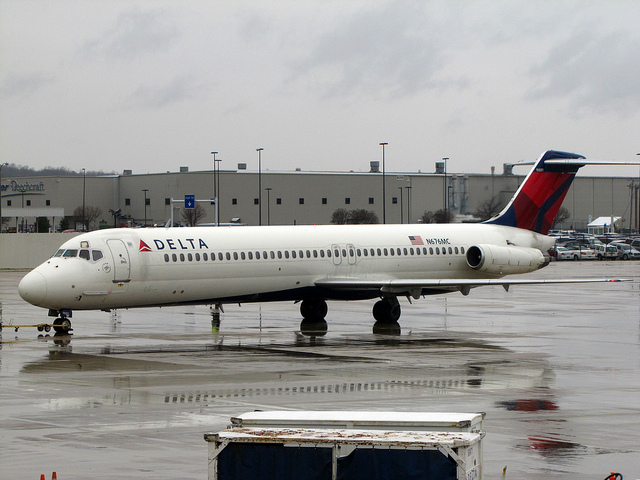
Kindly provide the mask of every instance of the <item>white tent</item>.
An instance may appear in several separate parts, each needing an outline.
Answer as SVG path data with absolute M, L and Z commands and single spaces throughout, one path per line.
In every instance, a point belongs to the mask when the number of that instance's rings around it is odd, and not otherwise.
M 610 233 L 615 233 L 616 229 L 619 231 L 621 227 L 620 222 L 622 217 L 616 216 L 601 216 L 590 222 L 587 226 L 589 235 L 590 234 L 600 235 Z

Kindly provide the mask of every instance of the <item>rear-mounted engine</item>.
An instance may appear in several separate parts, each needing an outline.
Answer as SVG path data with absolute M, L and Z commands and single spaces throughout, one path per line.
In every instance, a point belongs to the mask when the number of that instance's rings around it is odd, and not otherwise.
M 468 266 L 474 270 L 501 275 L 532 272 L 547 265 L 550 261 L 540 250 L 533 248 L 513 246 L 500 246 L 485 244 L 471 246 L 467 251 L 466 258 Z

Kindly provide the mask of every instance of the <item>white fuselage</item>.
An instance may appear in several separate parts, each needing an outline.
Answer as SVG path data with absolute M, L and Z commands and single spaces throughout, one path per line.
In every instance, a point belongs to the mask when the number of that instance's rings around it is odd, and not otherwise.
M 365 281 L 404 279 L 464 279 L 497 278 L 502 274 L 474 270 L 467 264 L 466 251 L 477 244 L 525 247 L 545 252 L 555 242 L 552 238 L 519 228 L 480 224 L 409 225 L 274 226 L 270 227 L 209 227 L 100 230 L 75 237 L 61 246 L 57 254 L 25 276 L 20 285 L 20 295 L 32 304 L 55 310 L 63 309 L 84 310 L 194 303 L 208 304 L 276 300 L 298 300 L 312 296 L 345 299 L 373 298 L 381 295 L 379 289 L 346 291 L 319 290 L 315 283 L 327 279 L 355 279 Z

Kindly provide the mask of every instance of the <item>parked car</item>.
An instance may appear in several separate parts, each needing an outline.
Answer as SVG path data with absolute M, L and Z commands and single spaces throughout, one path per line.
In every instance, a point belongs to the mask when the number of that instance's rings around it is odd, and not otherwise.
M 595 255 L 598 260 L 603 260 L 608 259 L 613 260 L 618 258 L 618 251 L 616 247 L 609 244 L 599 244 L 594 246 Z
M 633 259 L 635 260 L 640 259 L 640 252 L 630 245 L 625 243 L 612 242 L 608 245 L 613 246 L 617 249 L 618 258 L 625 260 Z
M 596 258 L 596 255 L 594 251 L 588 248 L 579 246 L 556 246 L 554 251 L 555 255 L 550 251 L 550 256 L 555 256 L 557 260 L 592 260 Z

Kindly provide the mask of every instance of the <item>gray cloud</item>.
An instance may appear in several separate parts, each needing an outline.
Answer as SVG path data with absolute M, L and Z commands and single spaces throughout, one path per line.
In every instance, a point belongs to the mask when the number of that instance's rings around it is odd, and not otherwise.
M 55 82 L 54 78 L 41 73 L 23 74 L 24 75 L 9 73 L 11 74 L 6 75 L 0 84 L 0 94 L 6 98 L 27 98 L 42 88 Z
M 635 114 L 640 106 L 640 45 L 638 38 L 632 38 L 628 33 L 620 32 L 602 37 L 596 35 L 591 31 L 582 31 L 553 47 L 544 61 L 530 69 L 531 74 L 540 84 L 529 92 L 528 99 L 533 100 L 545 98 L 568 97 L 572 107 L 583 113 L 599 112 L 603 113 L 614 112 L 625 115 Z
M 186 77 L 177 77 L 164 85 L 156 86 L 142 85 L 129 96 L 129 103 L 133 106 L 140 106 L 148 108 L 161 108 L 184 101 L 196 98 L 201 94 L 202 89 L 192 78 Z
M 88 57 L 99 54 L 114 58 L 125 59 L 131 59 L 143 54 L 159 51 L 173 44 L 180 35 L 173 16 L 168 12 L 159 10 L 149 11 L 142 11 L 137 9 L 118 16 L 113 26 L 97 38 L 86 42 L 82 50 L 83 56 Z
M 393 2 L 358 11 L 347 17 L 339 20 L 334 28 L 322 34 L 306 56 L 291 63 L 292 77 L 297 78 L 309 76 L 319 80 L 327 95 L 348 95 L 361 89 L 377 92 L 383 92 L 390 96 L 412 95 L 426 89 L 436 89 L 466 84 L 463 78 L 446 78 L 448 34 L 438 16 L 448 14 L 447 10 L 430 9 L 426 2 Z

